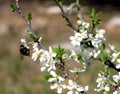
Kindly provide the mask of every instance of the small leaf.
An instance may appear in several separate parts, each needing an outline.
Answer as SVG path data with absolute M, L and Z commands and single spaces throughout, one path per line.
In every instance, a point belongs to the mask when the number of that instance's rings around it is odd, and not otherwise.
M 97 25 L 101 23 L 101 19 L 97 19 L 95 22 L 95 25 Z
M 120 52 L 120 48 L 117 48 L 117 51 Z
M 58 0 L 60 5 L 64 4 L 63 3 L 63 0 Z
M 31 30 L 27 30 L 27 32 L 29 35 L 32 40 L 33 38 L 33 41 L 35 41 L 39 39 L 33 35 L 30 31 Z
M 90 18 L 94 19 L 96 14 L 96 12 L 94 8 L 93 7 L 90 15 Z
M 103 69 L 102 71 L 101 69 L 100 72 L 103 76 L 104 73 Z
M 42 45 L 45 45 L 46 44 L 45 40 L 42 39 L 41 42 Z
M 27 17 L 29 18 L 26 18 L 30 21 L 32 18 L 32 14 L 30 12 Z
M 46 75 L 43 77 L 47 80 L 52 77 L 49 73 L 48 75 Z
M 16 4 L 14 3 L 13 2 L 10 6 L 12 10 L 12 12 L 14 12 L 18 9 Z
M 105 62 L 108 57 L 108 55 L 106 51 L 104 50 L 102 50 L 100 54 L 100 60 L 103 62 Z
M 104 50 L 105 48 L 105 44 L 103 43 L 101 47 L 101 50 Z
M 78 60 L 82 60 L 82 56 L 79 54 L 77 54 L 77 56 Z
M 62 14 L 62 17 L 65 18 L 65 14 Z
M 60 44 L 58 48 L 53 48 L 53 50 L 56 54 L 57 52 L 57 58 L 59 58 L 59 60 L 62 56 L 64 54 L 68 51 L 60 47 Z

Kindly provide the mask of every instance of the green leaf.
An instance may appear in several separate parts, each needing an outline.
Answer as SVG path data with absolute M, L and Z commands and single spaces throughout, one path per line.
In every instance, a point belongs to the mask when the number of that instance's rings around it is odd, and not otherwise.
M 117 48 L 117 51 L 120 52 L 120 48 Z
M 14 12 L 18 9 L 16 4 L 14 3 L 13 2 L 10 6 L 12 10 L 12 12 Z
M 103 69 L 102 71 L 101 69 L 100 72 L 103 76 L 104 73 Z
M 65 14 L 62 14 L 62 17 L 65 18 L 66 17 Z
M 95 22 L 95 25 L 97 25 L 101 23 L 101 19 L 97 19 Z
M 93 7 L 90 15 L 90 18 L 94 19 L 96 14 L 96 12 L 94 8 Z
M 79 54 L 77 54 L 77 56 L 78 60 L 82 60 L 82 56 Z
M 108 56 L 107 52 L 105 50 L 101 50 L 100 56 L 100 60 L 103 62 L 105 62 L 107 60 Z
M 59 4 L 62 5 L 63 4 L 63 0 L 58 0 Z
M 57 58 L 62 58 L 62 55 L 66 53 L 68 51 L 60 47 L 60 44 L 58 48 L 52 48 L 55 53 L 57 53 Z
M 45 45 L 46 44 L 45 40 L 42 39 L 41 42 L 42 45 Z
M 27 30 L 27 32 L 32 40 L 35 41 L 38 39 L 38 38 L 33 35 L 30 31 L 31 30 Z
M 28 20 L 30 21 L 32 18 L 32 13 L 29 13 L 27 17 Z
M 103 43 L 100 49 L 103 50 L 106 48 L 105 44 Z
M 44 77 L 47 81 L 49 78 L 52 78 L 52 75 L 48 74 L 49 75 L 45 75 Z

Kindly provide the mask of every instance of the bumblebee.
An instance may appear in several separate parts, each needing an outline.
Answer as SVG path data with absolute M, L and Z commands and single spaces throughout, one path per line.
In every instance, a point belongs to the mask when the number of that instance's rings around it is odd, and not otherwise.
M 30 49 L 26 47 L 22 44 L 21 43 L 20 48 L 19 52 L 20 51 L 21 58 L 22 60 L 24 56 L 30 56 Z

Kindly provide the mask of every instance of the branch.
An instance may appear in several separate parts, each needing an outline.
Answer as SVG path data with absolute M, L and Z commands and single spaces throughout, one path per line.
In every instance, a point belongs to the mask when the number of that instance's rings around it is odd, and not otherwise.
M 63 16 L 64 16 L 65 19 L 68 24 L 68 26 L 72 28 L 74 30 L 78 32 L 79 32 L 72 23 L 66 15 L 66 14 L 63 8 L 60 4 L 58 0 L 55 0 L 56 4 L 57 4 L 61 11 Z
M 78 7 L 77 8 L 79 16 L 81 21 L 84 21 L 82 17 L 81 9 L 80 8 L 79 0 L 76 0 L 76 3 Z
M 44 49 L 45 50 L 46 49 L 42 44 L 38 42 L 38 38 L 33 29 L 31 25 L 31 20 L 29 20 L 26 18 L 19 5 L 18 0 L 15 0 L 15 1 L 17 8 L 17 13 L 22 17 L 29 29 L 32 34 L 37 40 L 33 40 L 36 42 L 40 45 L 40 47 Z

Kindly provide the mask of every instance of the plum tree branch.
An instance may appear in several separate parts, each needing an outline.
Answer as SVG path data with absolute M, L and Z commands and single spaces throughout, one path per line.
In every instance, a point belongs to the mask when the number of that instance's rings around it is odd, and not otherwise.
M 25 16 L 19 5 L 19 4 L 18 0 L 15 0 L 15 1 L 17 8 L 17 13 L 22 17 L 29 29 L 32 34 L 37 40 L 34 40 L 36 43 L 37 41 L 41 48 L 43 48 L 45 50 L 46 49 L 40 42 L 39 44 L 38 38 L 33 29 L 31 25 L 31 20 L 28 20 Z
M 69 27 L 70 27 L 74 30 L 78 32 L 79 32 L 69 19 L 66 15 L 66 14 L 63 8 L 60 4 L 58 0 L 55 0 L 56 3 L 60 9 L 64 18 L 66 21 Z

